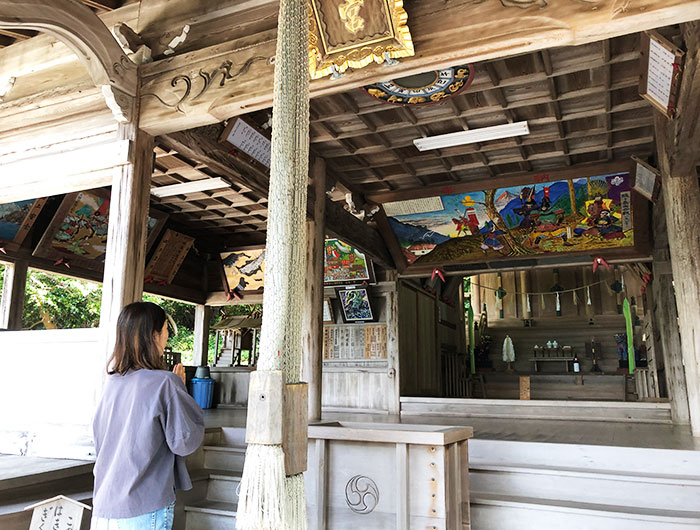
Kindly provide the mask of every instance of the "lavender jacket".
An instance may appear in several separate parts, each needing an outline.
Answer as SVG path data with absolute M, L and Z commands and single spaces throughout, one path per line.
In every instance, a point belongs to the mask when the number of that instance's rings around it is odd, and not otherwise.
M 108 519 L 129 518 L 158 510 L 175 501 L 175 489 L 190 489 L 192 487 L 183 456 L 193 453 L 202 444 L 204 433 L 203 412 L 190 395 L 177 375 L 166 370 L 129 370 L 125 375 L 110 375 L 93 422 L 93 430 L 97 456 L 94 468 L 95 481 L 93 503 L 95 516 Z

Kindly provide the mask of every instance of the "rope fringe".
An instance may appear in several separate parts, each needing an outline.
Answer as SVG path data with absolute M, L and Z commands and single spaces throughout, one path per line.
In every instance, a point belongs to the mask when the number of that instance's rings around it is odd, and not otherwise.
M 284 522 L 287 518 L 286 508 L 287 506 L 285 488 L 286 482 L 284 462 L 284 454 L 281 446 L 249 444 L 246 451 L 245 464 L 241 481 L 240 494 L 236 518 L 236 529 L 241 530 L 279 530 L 288 528 Z
M 306 499 L 304 478 L 303 474 L 292 475 L 286 478 L 286 506 L 287 530 L 306 530 L 307 525 Z

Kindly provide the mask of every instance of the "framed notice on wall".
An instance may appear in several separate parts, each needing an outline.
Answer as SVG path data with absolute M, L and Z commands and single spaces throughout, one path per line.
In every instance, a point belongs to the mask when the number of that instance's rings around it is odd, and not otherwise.
M 344 361 L 351 360 L 383 360 L 387 358 L 387 324 L 372 324 L 374 325 L 359 326 L 345 325 L 325 326 L 323 332 L 323 359 Z
M 253 161 L 269 169 L 271 164 L 271 141 L 267 133 L 258 128 L 255 124 L 241 117 L 237 117 L 229 121 L 220 139 L 221 142 L 227 142 L 239 150 Z
M 640 65 L 641 76 L 639 90 L 640 95 L 646 99 L 655 107 L 672 120 L 675 116 L 676 106 L 683 68 L 684 52 L 668 40 L 655 31 L 646 31 L 641 34 Z
M 660 178 L 660 171 L 638 158 L 639 157 L 631 156 L 636 165 L 633 189 L 649 200 L 653 202 L 657 201 L 661 185 Z

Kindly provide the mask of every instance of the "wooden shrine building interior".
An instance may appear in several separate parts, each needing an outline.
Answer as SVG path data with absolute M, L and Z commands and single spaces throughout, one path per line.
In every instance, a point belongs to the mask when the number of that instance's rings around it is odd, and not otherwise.
M 363 255 L 374 273 L 368 282 L 374 314 L 370 322 L 346 322 L 338 298 L 345 284 L 329 282 L 317 293 L 318 258 L 328 250 L 308 242 L 305 296 L 298 309 L 306 315 L 325 298 L 331 317 L 305 316 L 304 348 L 317 350 L 305 363 L 305 373 L 315 384 L 324 418 L 362 417 L 463 425 L 523 419 L 665 426 L 686 437 L 683 447 L 695 449 L 700 435 L 699 350 L 688 353 L 682 326 L 699 327 L 697 312 L 675 309 L 699 299 L 697 271 L 683 258 L 674 259 L 675 247 L 697 256 L 697 227 L 700 199 L 679 198 L 682 186 L 670 187 L 680 151 L 692 153 L 690 194 L 697 193 L 698 143 L 687 128 L 675 133 L 693 146 L 670 144 L 669 119 L 640 95 L 640 76 L 646 75 L 639 51 L 648 29 L 677 46 L 684 46 L 684 24 L 697 29 L 698 2 L 638 2 L 659 10 L 658 20 L 611 22 L 599 31 L 586 26 L 578 40 L 558 40 L 556 31 L 532 44 L 511 45 L 502 31 L 490 40 L 479 32 L 496 30 L 466 23 L 467 11 L 482 8 L 485 17 L 556 13 L 563 21 L 566 2 L 511 0 L 468 2 L 405 0 L 417 56 L 311 82 L 307 236 L 339 241 Z M 269 165 L 225 140 L 237 121 L 262 138 L 271 137 L 272 72 L 278 5 L 275 1 L 214 3 L 207 8 L 179 0 L 166 9 L 166 0 L 82 0 L 112 29 L 118 22 L 129 25 L 154 59 L 139 66 L 140 127 L 151 140 L 123 152 L 124 131 L 87 68 L 52 36 L 27 28 L 0 29 L 0 203 L 41 199 L 43 203 L 20 242 L 2 241 L 0 261 L 8 265 L 0 307 L 0 365 L 5 370 L 19 366 L 7 353 L 26 346 L 38 351 L 31 373 L 56 370 L 60 377 L 74 377 L 44 350 L 65 345 L 65 361 L 85 377 L 105 359 L 84 360 L 102 339 L 98 330 L 68 330 L 56 340 L 38 332 L 9 333 L 20 329 L 27 268 L 119 286 L 114 270 L 119 264 L 103 254 L 93 259 L 46 249 L 79 191 L 109 199 L 113 174 L 127 156 L 134 167 L 152 167 L 150 181 L 140 189 L 150 211 L 143 271 L 126 273 L 143 277 L 143 291 L 196 305 L 195 364 L 206 364 L 211 306 L 262 303 L 262 289 L 228 283 L 222 260 L 239 253 L 248 265 L 266 244 Z M 467 252 L 428 260 L 420 245 L 410 248 L 393 230 L 405 204 L 463 193 L 465 202 L 451 223 L 466 222 L 472 194 L 532 185 L 534 194 L 567 180 L 576 206 L 575 182 L 589 183 L 586 200 L 592 201 L 591 179 L 627 174 L 634 241 L 621 246 L 594 232 L 603 245 L 582 250 L 548 249 L 591 231 L 581 213 L 577 234 L 556 227 L 516 246 L 485 241 Z M 227 322 L 217 330 L 215 413 L 245 410 L 251 367 L 234 359 L 243 339 L 254 345 L 259 314 L 247 322 Z M 409 83 L 440 79 L 434 68 L 468 72 L 464 88 L 431 104 L 393 104 L 374 96 L 370 84 L 393 79 Z M 528 123 L 529 134 L 421 151 L 413 140 L 522 122 Z M 41 424 L 35 409 L 11 415 L 0 453 L 22 454 L 24 417 Z M 60 406 L 91 399 L 101 382 L 91 382 L 54 407 L 64 424 L 79 424 L 90 406 L 83 404 L 64 414 Z M 638 159 L 659 171 L 662 191 L 651 200 L 631 186 Z M 454 44 L 461 36 L 457 25 L 430 36 L 438 12 L 456 17 L 477 34 L 473 44 Z M 699 100 L 697 37 L 686 58 L 685 101 Z M 84 458 L 85 445 L 71 438 L 58 453 L 41 455 Z M 632 369 L 627 352 L 625 305 L 629 303 L 636 360 Z M 114 321 L 119 302 L 103 302 L 102 325 Z M 697 102 L 683 108 L 676 121 L 697 122 Z M 608 0 L 579 0 L 576 13 L 594 4 L 608 10 Z M 679 273 L 694 277 L 678 299 Z M 516 358 L 504 360 L 505 338 L 511 338 Z M 35 385 L 51 385 L 49 375 L 37 375 Z M 516 19 L 503 23 L 516 33 Z M 47 160 L 57 177 L 47 178 Z M 182 42 L 172 45 L 188 23 Z M 466 306 L 473 310 L 472 330 Z

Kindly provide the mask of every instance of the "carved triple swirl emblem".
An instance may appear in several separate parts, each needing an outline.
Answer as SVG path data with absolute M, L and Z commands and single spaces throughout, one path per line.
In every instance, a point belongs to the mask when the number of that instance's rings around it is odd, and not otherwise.
M 379 501 L 379 491 L 377 485 L 371 478 L 360 475 L 356 475 L 351 478 L 346 485 L 345 490 L 346 501 L 349 509 L 358 514 L 369 514 L 375 509 Z

